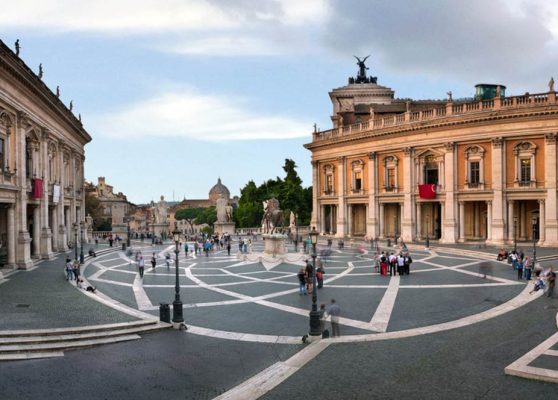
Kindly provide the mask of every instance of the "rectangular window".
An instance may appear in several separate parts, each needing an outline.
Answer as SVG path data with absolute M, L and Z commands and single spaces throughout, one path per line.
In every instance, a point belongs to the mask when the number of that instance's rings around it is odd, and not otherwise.
M 472 185 L 478 185 L 480 182 L 480 163 L 477 161 L 473 161 L 475 162 L 470 162 L 470 166 L 469 183 Z
M 4 160 L 5 154 L 4 156 L 5 148 L 5 142 L 3 138 L 0 138 L 0 169 L 4 169 Z
M 362 188 L 362 172 L 360 171 L 355 171 L 355 191 L 360 191 Z
M 395 181 L 396 183 L 395 176 L 395 168 L 388 168 L 387 171 L 387 180 L 386 189 L 389 190 L 394 190 L 395 188 Z
M 326 183 L 325 192 L 327 193 L 331 193 L 333 190 L 333 175 L 329 174 L 327 175 L 326 176 Z
M 523 184 L 529 184 L 531 180 L 531 160 L 529 159 L 521 159 L 520 164 L 520 183 Z

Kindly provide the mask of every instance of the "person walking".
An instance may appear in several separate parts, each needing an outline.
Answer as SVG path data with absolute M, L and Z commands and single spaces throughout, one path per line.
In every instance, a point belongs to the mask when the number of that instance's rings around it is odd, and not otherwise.
M 76 259 L 75 259 L 72 266 L 73 270 L 74 278 L 76 280 L 76 284 L 79 278 L 80 274 L 80 264 L 78 260 Z
M 396 256 L 392 252 L 389 257 L 389 275 L 391 276 L 395 276 L 396 274 L 396 270 L 397 260 Z
M 228 242 L 227 240 L 227 244 L 226 247 L 228 256 L 230 256 L 231 246 L 230 239 Z
M 528 256 L 526 256 L 524 262 L 524 276 L 526 280 L 531 280 L 532 270 L 533 267 L 531 258 Z
M 319 289 L 323 288 L 324 273 L 325 273 L 320 261 L 320 263 L 316 271 L 317 288 Z
M 305 268 L 303 267 L 302 266 L 297 275 L 297 276 L 299 280 L 299 295 L 307 295 L 306 284 L 306 277 Z
M 155 270 L 156 266 L 156 255 L 154 251 L 151 259 L 151 261 L 152 269 Z
M 313 289 L 313 277 L 314 269 L 312 265 L 310 264 L 308 260 L 306 260 L 306 273 L 307 291 L 310 295 L 311 294 Z
M 552 298 L 553 298 L 554 294 L 555 287 L 556 281 L 556 274 L 553 269 L 553 267 L 550 267 L 549 271 L 547 274 L 547 282 L 548 284 L 547 297 Z
M 516 262 L 517 275 L 517 279 L 520 280 L 524 279 L 523 278 L 523 270 L 524 262 L 522 258 L 518 258 Z
M 139 270 L 140 278 L 143 279 L 145 263 L 145 261 L 142 255 L 140 255 L 138 262 L 138 266 Z
M 66 280 L 69 281 L 73 280 L 74 275 L 73 272 L 73 266 L 72 262 L 70 258 L 67 258 L 66 261 L 65 269 L 66 271 Z
M 331 319 L 331 337 L 339 337 L 340 335 L 339 324 L 339 318 L 341 311 L 339 306 L 336 302 L 335 299 L 331 299 L 331 303 L 329 307 L 328 314 L 330 315 Z
M 325 305 L 323 302 L 320 306 L 319 312 L 320 320 L 320 331 L 322 335 L 322 338 L 327 338 L 328 335 L 324 335 L 325 325 L 326 321 L 328 317 L 328 314 L 326 310 Z
M 396 258 L 397 264 L 398 273 L 400 276 L 404 274 L 405 270 L 405 260 L 402 254 L 400 252 Z
M 170 264 L 171 258 L 169 253 L 166 253 L 165 257 L 165 261 L 167 268 L 170 268 Z
M 408 254 L 404 256 L 404 273 L 407 275 L 411 274 L 410 273 L 410 266 L 413 261 L 410 255 Z

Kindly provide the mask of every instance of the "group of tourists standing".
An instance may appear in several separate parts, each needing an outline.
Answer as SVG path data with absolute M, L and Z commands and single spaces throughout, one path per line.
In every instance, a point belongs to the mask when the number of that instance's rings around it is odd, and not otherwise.
M 300 269 L 297 275 L 299 282 L 299 295 L 304 295 L 311 294 L 314 288 L 313 289 L 314 266 L 306 259 L 306 265 Z M 316 280 L 317 288 L 320 289 L 323 287 L 323 282 L 325 271 L 321 262 L 316 269 Z
M 410 275 L 410 266 L 413 261 L 408 251 L 401 250 L 397 255 L 393 252 L 390 253 L 383 251 L 376 256 L 374 263 L 374 270 L 384 276 L 395 276 L 396 274 L 401 275 Z

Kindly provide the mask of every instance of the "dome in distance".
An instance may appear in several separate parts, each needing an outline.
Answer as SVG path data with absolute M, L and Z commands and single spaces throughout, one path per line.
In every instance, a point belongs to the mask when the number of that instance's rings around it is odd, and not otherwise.
M 221 183 L 221 179 L 219 177 L 217 183 L 210 189 L 209 194 L 209 200 L 214 204 L 216 204 L 217 200 L 219 199 L 221 195 L 227 200 L 231 199 L 230 198 L 230 194 L 229 190 L 226 186 Z

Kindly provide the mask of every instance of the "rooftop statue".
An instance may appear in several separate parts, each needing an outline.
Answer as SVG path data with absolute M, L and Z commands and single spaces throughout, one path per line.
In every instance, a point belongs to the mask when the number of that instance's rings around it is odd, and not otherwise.
M 374 77 L 367 77 L 367 73 L 366 72 L 369 68 L 365 66 L 365 62 L 370 56 L 369 54 L 368 56 L 361 60 L 358 56 L 354 56 L 357 60 L 357 64 L 359 67 L 359 71 L 358 71 L 356 79 L 350 79 L 349 82 L 352 83 L 376 83 L 378 78 Z

